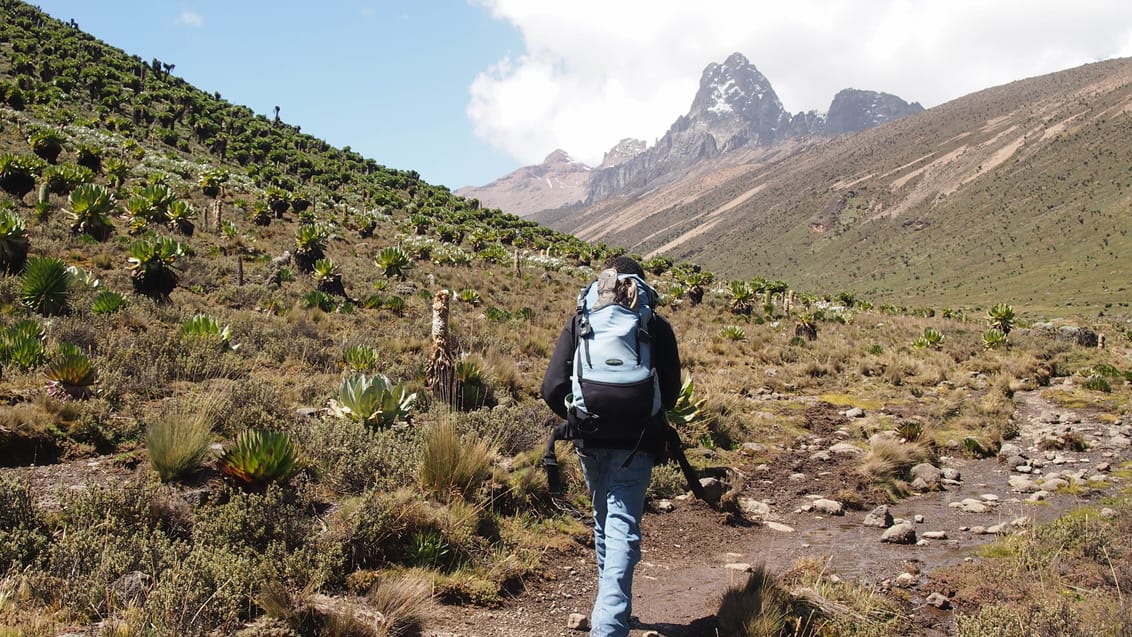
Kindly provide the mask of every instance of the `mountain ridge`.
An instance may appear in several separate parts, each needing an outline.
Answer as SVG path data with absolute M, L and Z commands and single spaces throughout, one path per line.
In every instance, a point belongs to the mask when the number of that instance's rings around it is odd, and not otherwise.
M 835 95 L 827 115 L 813 111 L 790 114 L 785 110 L 769 80 L 740 53 L 733 53 L 722 63 L 712 62 L 706 66 L 688 112 L 679 116 L 655 145 L 637 144 L 630 150 L 622 146 L 624 139 L 607 154 L 619 158 L 614 164 L 605 161 L 590 174 L 588 180 L 576 180 L 568 193 L 542 184 L 537 180 L 555 169 L 545 164 L 523 167 L 484 186 L 458 189 L 456 193 L 522 216 L 578 202 L 596 203 L 606 198 L 652 189 L 700 170 L 705 161 L 745 161 L 750 153 L 761 155 L 779 145 L 775 153 L 791 148 L 811 137 L 825 138 L 853 132 L 922 111 L 922 106 L 885 93 L 846 89 Z M 545 201 L 539 198 L 540 191 L 545 194 Z

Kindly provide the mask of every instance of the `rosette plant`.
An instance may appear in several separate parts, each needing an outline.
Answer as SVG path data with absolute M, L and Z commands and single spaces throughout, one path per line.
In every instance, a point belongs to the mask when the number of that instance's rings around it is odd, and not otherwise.
M 74 188 L 69 197 L 70 209 L 68 213 L 72 219 L 71 232 L 87 234 L 100 241 L 106 240 L 113 228 L 108 216 L 116 209 L 116 199 L 113 193 L 106 187 L 95 184 L 84 184 Z
M 331 400 L 330 409 L 338 417 L 354 420 L 373 428 L 389 427 L 399 421 L 408 421 L 417 397 L 416 393 L 411 393 L 401 384 L 393 384 L 389 378 L 381 374 L 370 376 L 360 374 L 344 378 L 340 383 L 337 398 Z
M 72 280 L 72 276 L 66 265 L 61 259 L 49 257 L 33 257 L 26 262 L 21 291 L 21 300 L 31 310 L 46 316 L 61 315 L 67 311 Z
M 291 439 L 285 432 L 249 429 L 239 434 L 232 445 L 225 450 L 218 460 L 219 470 L 242 487 L 254 491 L 261 491 L 272 483 L 285 483 L 301 468 L 298 450 Z
M 147 237 L 134 242 L 129 249 L 128 267 L 135 292 L 158 299 L 167 299 L 177 283 L 177 276 L 174 267 L 177 260 L 184 255 L 184 248 L 178 241 L 166 237 Z
M 28 236 L 25 221 L 14 211 L 0 207 L 0 271 L 12 274 L 18 273 L 24 266 L 29 248 Z

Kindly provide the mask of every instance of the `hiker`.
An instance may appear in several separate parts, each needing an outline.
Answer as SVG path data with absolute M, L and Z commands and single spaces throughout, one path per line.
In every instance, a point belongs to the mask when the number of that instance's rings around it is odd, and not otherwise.
M 574 444 L 593 506 L 595 548 L 598 570 L 598 589 L 591 617 L 591 637 L 627 636 L 630 629 L 633 571 L 640 558 L 640 523 L 653 465 L 665 455 L 667 425 L 663 411 L 675 406 L 680 390 L 680 363 L 676 339 L 670 323 L 652 313 L 657 294 L 644 283 L 644 271 L 635 260 L 621 255 L 606 262 L 607 269 L 579 295 L 578 310 L 567 322 L 559 338 L 542 383 L 542 395 L 551 410 L 566 421 L 560 429 Z M 609 336 L 614 324 L 638 321 L 619 336 Z

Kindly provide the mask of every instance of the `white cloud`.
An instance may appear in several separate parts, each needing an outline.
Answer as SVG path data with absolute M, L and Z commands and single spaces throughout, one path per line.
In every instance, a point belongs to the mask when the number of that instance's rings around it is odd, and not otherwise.
M 201 28 L 204 24 L 204 19 L 203 15 L 192 10 L 184 9 L 177 18 L 177 24 L 184 26 L 195 28 Z
M 594 166 L 621 137 L 638 137 L 653 143 L 690 105 L 704 67 L 737 51 L 743 53 L 768 78 L 788 111 L 826 110 L 836 91 L 848 87 L 889 92 L 930 107 L 984 88 L 1093 61 L 1132 54 L 1132 4 L 1124 0 L 996 0 L 871 0 L 867 3 L 838 0 L 803 0 L 774 4 L 741 0 L 618 0 L 573 0 L 475 0 L 496 18 L 511 23 L 523 36 L 527 50 L 480 73 L 472 84 L 467 112 L 477 136 L 525 164 L 537 163 L 557 147 Z

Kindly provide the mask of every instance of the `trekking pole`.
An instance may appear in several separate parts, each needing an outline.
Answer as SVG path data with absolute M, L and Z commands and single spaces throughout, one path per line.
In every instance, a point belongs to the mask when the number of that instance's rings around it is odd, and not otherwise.
M 683 443 L 676 429 L 666 422 L 665 426 L 670 453 L 674 456 L 684 475 L 693 494 L 714 509 L 716 505 L 708 499 L 701 483 L 698 475 L 687 459 L 683 447 Z

